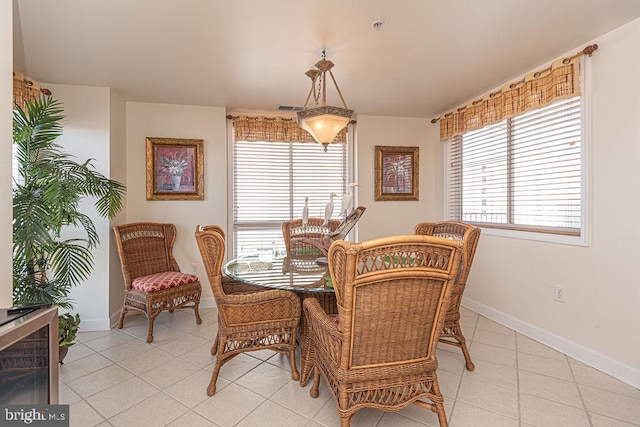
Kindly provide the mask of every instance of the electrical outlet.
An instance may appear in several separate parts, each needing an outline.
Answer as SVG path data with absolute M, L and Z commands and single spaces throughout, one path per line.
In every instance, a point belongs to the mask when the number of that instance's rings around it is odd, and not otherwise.
M 559 286 L 555 285 L 557 286 L 554 286 L 554 301 L 558 302 L 565 303 L 565 290 L 563 287 Z
M 192 273 L 197 273 L 198 268 L 198 264 L 194 262 L 195 263 L 191 263 L 191 269 Z

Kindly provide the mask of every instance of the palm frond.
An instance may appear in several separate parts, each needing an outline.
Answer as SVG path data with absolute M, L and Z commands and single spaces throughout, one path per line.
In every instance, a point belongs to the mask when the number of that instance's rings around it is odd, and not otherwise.
M 77 243 L 87 243 L 83 240 L 72 239 L 62 242 L 58 242 L 58 246 L 54 252 L 50 254 L 51 269 L 57 280 L 66 285 L 75 286 L 79 284 L 84 280 L 88 278 L 93 268 L 93 253 L 85 246 Z
M 13 268 L 14 296 L 16 303 L 28 303 L 49 302 L 71 309 L 71 301 L 67 298 L 70 289 L 87 279 L 95 265 L 91 250 L 99 243 L 98 233 L 89 215 L 78 210 L 85 197 L 95 197 L 95 209 L 101 217 L 114 218 L 122 208 L 125 191 L 125 186 L 100 174 L 92 164 L 92 159 L 79 163 L 54 141 L 62 134 L 63 109 L 61 103 L 51 97 L 42 95 L 37 99 L 27 102 L 25 107 L 15 106 L 13 118 L 13 142 L 16 147 L 16 157 L 18 164 L 18 175 L 13 192 Z M 84 235 L 75 239 L 60 240 L 61 235 L 66 234 L 67 227 L 74 228 L 73 234 L 80 230 Z

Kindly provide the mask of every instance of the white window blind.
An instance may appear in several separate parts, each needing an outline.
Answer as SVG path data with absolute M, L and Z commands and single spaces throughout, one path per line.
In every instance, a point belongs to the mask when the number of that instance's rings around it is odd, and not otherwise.
M 237 141 L 234 144 L 234 177 L 233 182 L 234 206 L 233 229 L 234 233 L 233 246 L 234 257 L 259 254 L 265 247 L 274 247 L 284 251 L 284 242 L 282 236 L 281 225 L 283 221 L 302 217 L 305 197 L 309 197 L 309 207 L 310 217 L 323 217 L 325 207 L 332 192 L 338 195 L 334 200 L 333 218 L 339 218 L 341 195 L 345 192 L 347 180 L 347 144 L 330 144 L 326 153 L 320 144 L 295 142 L 259 142 Z
M 581 97 L 575 97 L 554 102 L 549 105 L 455 137 L 448 142 L 448 210 L 450 218 L 488 226 L 563 234 L 580 235 L 582 220 L 582 176 Z

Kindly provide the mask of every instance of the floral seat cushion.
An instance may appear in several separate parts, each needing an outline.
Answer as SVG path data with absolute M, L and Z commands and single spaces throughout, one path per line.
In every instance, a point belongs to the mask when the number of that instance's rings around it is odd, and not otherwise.
M 195 282 L 199 280 L 197 276 L 192 274 L 173 271 L 163 272 L 139 277 L 133 280 L 132 285 L 133 289 L 149 293 L 151 292 L 173 288 Z

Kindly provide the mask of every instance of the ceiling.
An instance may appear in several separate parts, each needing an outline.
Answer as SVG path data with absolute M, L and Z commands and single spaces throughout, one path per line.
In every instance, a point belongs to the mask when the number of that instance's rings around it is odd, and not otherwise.
M 303 74 L 320 58 L 323 47 L 335 65 L 334 74 L 349 108 L 361 114 L 431 118 L 569 52 L 575 53 L 597 37 L 640 16 L 640 0 L 324 0 L 320 1 L 290 0 L 14 0 L 14 67 L 39 82 L 110 87 L 128 101 L 215 106 L 223 106 L 232 111 L 274 111 L 280 105 L 303 106 L 311 81 Z M 332 86 L 328 87 L 328 104 L 341 105 Z M 384 21 L 382 30 L 372 28 L 375 21 Z

